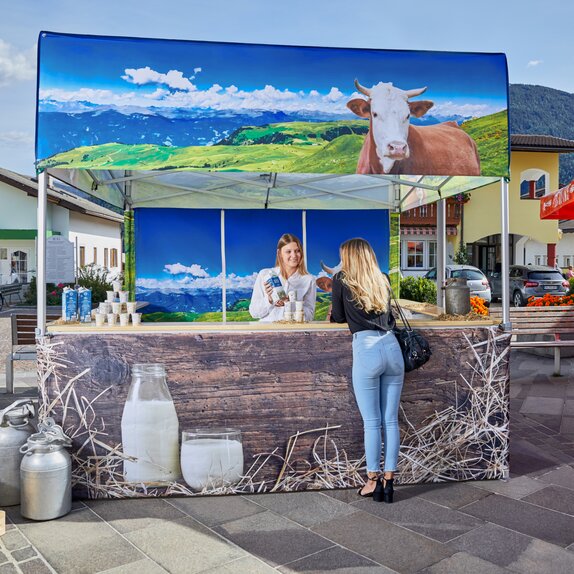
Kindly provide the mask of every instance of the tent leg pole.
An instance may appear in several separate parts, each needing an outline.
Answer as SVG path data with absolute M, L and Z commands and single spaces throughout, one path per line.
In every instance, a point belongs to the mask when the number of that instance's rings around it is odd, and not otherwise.
M 510 313 L 509 273 L 509 266 L 510 262 L 509 251 L 509 211 L 508 188 L 508 183 L 505 178 L 501 178 L 501 248 L 501 271 L 502 279 L 501 283 L 502 305 L 502 321 L 501 326 L 503 330 L 511 330 Z
M 47 171 L 42 171 L 38 177 L 38 192 L 37 215 L 37 273 L 36 277 L 37 299 L 37 319 L 36 338 L 40 338 L 45 336 L 46 324 L 46 289 L 45 285 L 46 273 L 46 225 L 47 203 L 47 181 L 48 175 Z
M 437 306 L 443 309 L 445 308 L 445 293 L 443 288 L 445 283 L 446 248 L 446 202 L 444 199 L 440 199 L 437 203 L 437 226 L 436 230 L 437 246 Z

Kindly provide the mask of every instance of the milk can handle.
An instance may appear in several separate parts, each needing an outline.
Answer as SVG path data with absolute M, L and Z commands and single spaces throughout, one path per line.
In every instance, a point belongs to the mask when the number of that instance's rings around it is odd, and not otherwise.
M 1 411 L 0 412 L 0 425 L 4 424 L 7 413 L 14 409 L 15 409 L 22 405 L 27 405 L 28 417 L 34 417 L 35 413 L 34 406 L 30 399 L 19 399 Z

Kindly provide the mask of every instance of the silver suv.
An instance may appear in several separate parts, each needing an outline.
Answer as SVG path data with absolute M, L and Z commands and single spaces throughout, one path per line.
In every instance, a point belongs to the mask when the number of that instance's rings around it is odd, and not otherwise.
M 565 295 L 569 289 L 569 284 L 559 271 L 550 267 L 527 265 L 512 265 L 509 269 L 509 295 L 513 306 L 518 307 L 525 306 L 529 297 L 541 297 L 546 294 L 550 294 L 560 296 Z M 496 272 L 489 275 L 489 279 L 492 286 L 492 299 L 500 299 L 502 295 L 502 280 L 501 273 Z
M 470 297 L 477 296 L 483 298 L 487 306 L 491 301 L 491 291 L 489 282 L 483 272 L 476 267 L 469 265 L 452 265 L 450 264 L 445 266 L 445 279 L 462 277 L 465 278 L 470 289 Z M 424 277 L 436 282 L 437 276 L 436 268 L 432 268 Z

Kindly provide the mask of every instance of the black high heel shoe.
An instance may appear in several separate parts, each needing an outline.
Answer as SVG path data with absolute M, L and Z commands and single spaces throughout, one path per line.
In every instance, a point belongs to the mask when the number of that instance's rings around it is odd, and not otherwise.
M 384 479 L 382 476 L 378 481 L 375 489 L 373 492 L 373 500 L 377 502 L 393 503 L 394 491 L 394 478 Z
M 368 498 L 373 497 L 374 493 L 379 486 L 379 482 L 380 482 L 377 475 L 373 476 L 375 477 L 370 477 L 367 475 L 368 480 L 375 481 L 376 481 L 376 485 L 375 490 L 372 491 L 364 494 L 363 495 L 362 491 L 366 485 L 364 485 L 358 489 L 357 493 L 360 497 L 364 498 Z

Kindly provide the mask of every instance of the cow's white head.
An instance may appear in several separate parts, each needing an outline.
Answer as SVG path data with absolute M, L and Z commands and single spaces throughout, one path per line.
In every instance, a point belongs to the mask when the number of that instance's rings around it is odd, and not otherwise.
M 432 101 L 424 100 L 412 102 L 407 100 L 423 93 L 427 87 L 405 91 L 395 87 L 390 83 L 381 82 L 369 89 L 362 86 L 355 79 L 355 85 L 358 91 L 367 96 L 368 100 L 357 98 L 353 99 L 347 103 L 347 107 L 357 115 L 361 117 L 370 118 L 370 128 L 376 149 L 376 153 L 385 173 L 389 172 L 396 161 L 408 158 L 410 154 L 407 138 L 408 138 L 409 122 L 411 115 L 415 117 L 421 117 L 434 105 Z

